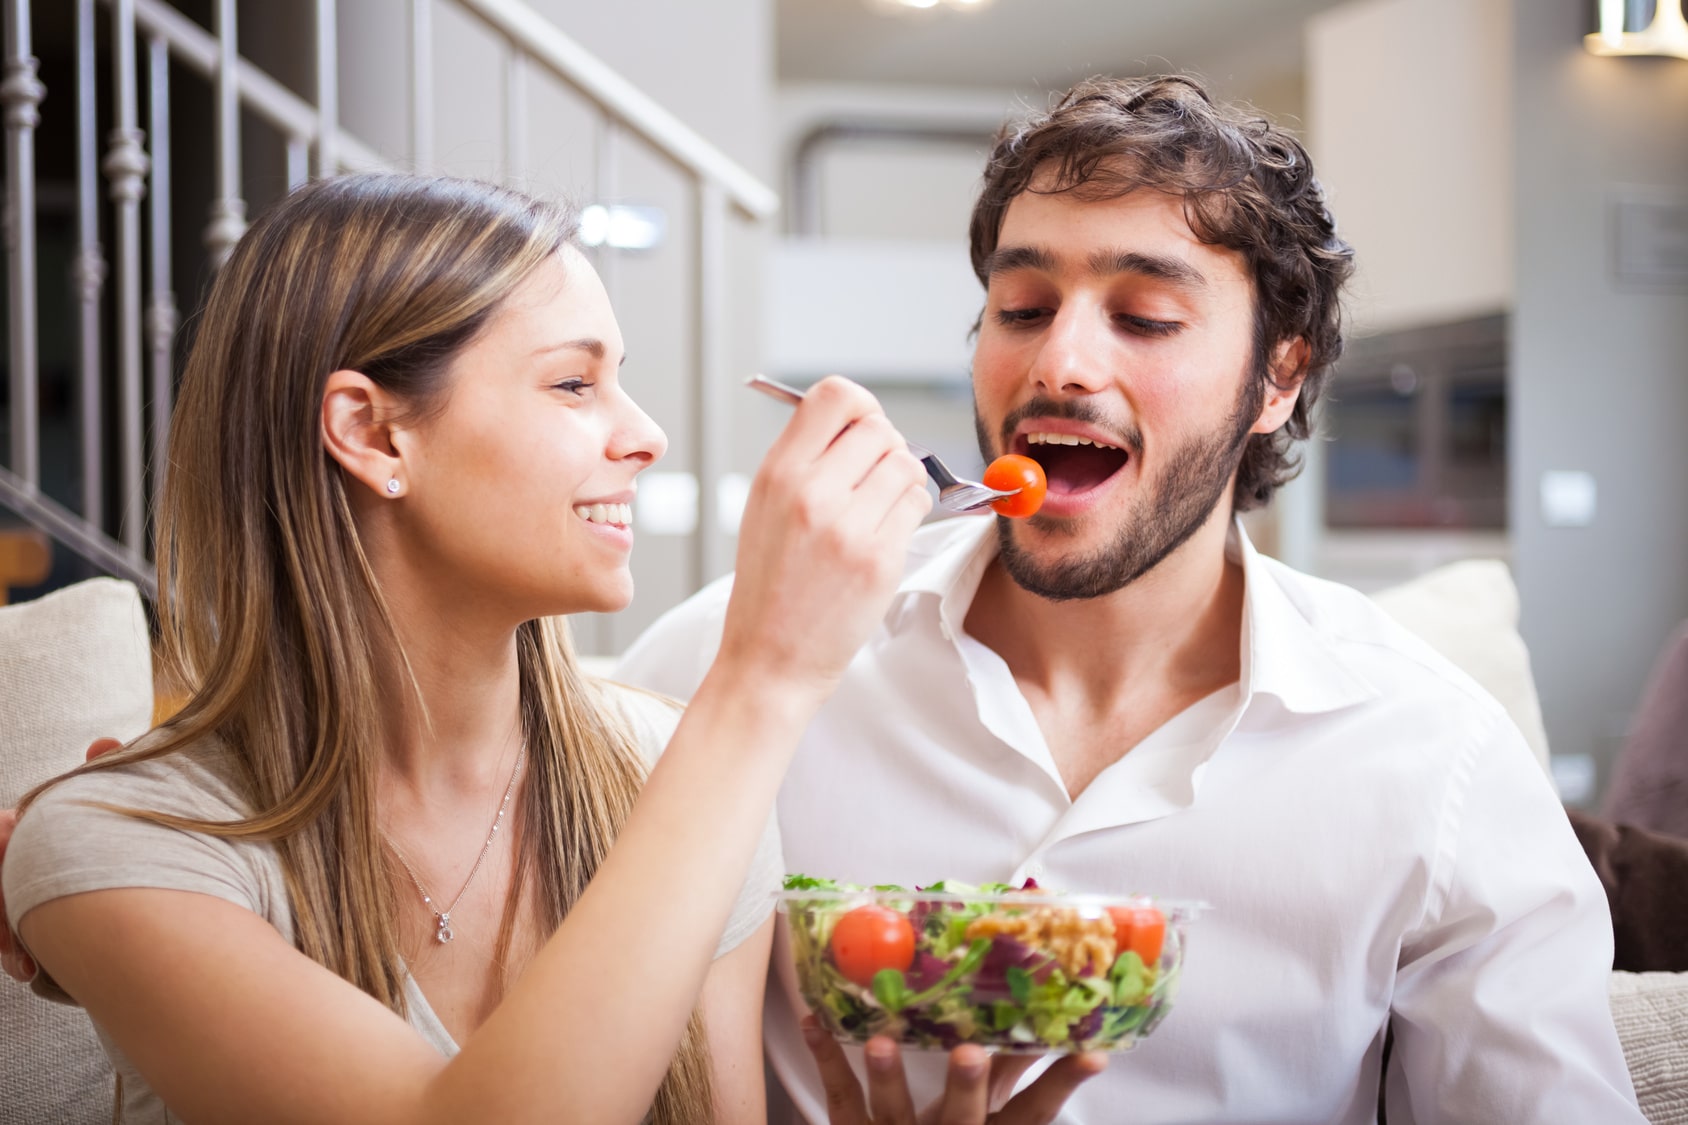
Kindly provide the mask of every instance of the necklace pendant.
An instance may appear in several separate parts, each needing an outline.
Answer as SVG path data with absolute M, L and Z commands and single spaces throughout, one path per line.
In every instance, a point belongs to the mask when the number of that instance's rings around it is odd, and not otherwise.
M 438 926 L 435 939 L 442 944 L 448 943 L 453 940 L 454 935 L 450 921 L 449 914 L 440 914 L 438 918 Z

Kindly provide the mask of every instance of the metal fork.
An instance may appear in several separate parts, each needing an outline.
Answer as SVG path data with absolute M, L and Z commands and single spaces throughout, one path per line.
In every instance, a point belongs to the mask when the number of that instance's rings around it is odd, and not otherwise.
M 1016 495 L 1020 490 L 997 490 L 975 481 L 957 478 L 933 452 L 912 442 L 907 442 L 910 452 L 921 460 L 928 474 L 937 486 L 939 494 L 938 505 L 946 510 L 960 512 L 976 510 L 996 500 Z M 805 397 L 802 392 L 761 375 L 753 375 L 746 380 L 746 385 L 769 396 L 794 405 Z

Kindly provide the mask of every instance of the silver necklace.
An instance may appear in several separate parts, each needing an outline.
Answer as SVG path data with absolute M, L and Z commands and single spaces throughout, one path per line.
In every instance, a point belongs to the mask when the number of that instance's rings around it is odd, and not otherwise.
M 436 921 L 435 939 L 442 944 L 451 942 L 454 936 L 450 916 L 480 870 L 495 840 L 515 787 L 524 755 L 519 752 L 510 780 L 486 841 L 475 863 L 454 899 L 443 911 L 434 908 L 432 897 L 423 885 L 404 855 L 389 836 L 386 841 L 422 896 L 424 904 L 434 916 Z

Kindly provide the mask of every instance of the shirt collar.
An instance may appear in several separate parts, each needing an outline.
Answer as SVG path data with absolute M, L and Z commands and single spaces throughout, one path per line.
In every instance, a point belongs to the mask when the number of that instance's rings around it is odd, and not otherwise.
M 1312 601 L 1302 596 L 1302 584 L 1320 581 L 1306 577 L 1275 560 L 1259 554 L 1239 522 L 1234 522 L 1227 543 L 1227 556 L 1242 563 L 1245 577 L 1245 601 L 1240 674 L 1248 701 L 1261 694 L 1275 696 L 1288 711 L 1311 714 L 1333 711 L 1375 698 L 1380 694 L 1375 687 L 1348 668 L 1334 648 L 1329 636 L 1312 617 Z
M 1240 675 L 1245 705 L 1258 693 L 1273 696 L 1289 711 L 1309 714 L 1333 711 L 1378 697 L 1379 691 L 1345 665 L 1313 618 L 1311 600 L 1301 596 L 1298 584 L 1314 581 L 1259 553 L 1239 522 L 1234 522 L 1227 541 L 1227 555 L 1243 566 L 1245 586 Z M 930 555 L 911 568 L 898 589 L 903 614 L 911 611 L 922 593 L 937 596 L 940 621 L 948 631 L 959 634 L 983 573 L 998 551 L 994 518 L 956 519 L 957 527 Z

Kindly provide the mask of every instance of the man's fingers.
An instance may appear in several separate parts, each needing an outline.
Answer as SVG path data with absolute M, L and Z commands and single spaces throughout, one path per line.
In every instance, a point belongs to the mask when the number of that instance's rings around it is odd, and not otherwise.
M 986 1120 L 989 1110 L 991 1065 L 985 1051 L 976 1045 L 964 1045 L 954 1049 L 950 1054 L 944 1093 L 935 1118 L 929 1125 L 978 1125 Z
M 801 1026 L 804 1040 L 815 1060 L 825 1089 L 830 1125 L 868 1125 L 867 1110 L 858 1081 L 837 1041 L 821 1027 L 812 1015 L 804 1015 Z
M 123 744 L 120 740 L 111 738 L 97 738 L 88 748 L 85 755 L 85 760 L 90 762 L 101 755 L 121 748 Z
M 898 1046 L 894 1041 L 883 1037 L 876 1037 L 869 1040 L 864 1050 L 868 1079 L 868 1098 L 874 1125 L 915 1125 L 915 1114 Z
M 995 1125 L 1047 1125 L 1055 1120 L 1062 1107 L 1080 1085 L 1101 1072 L 1107 1064 L 1107 1056 L 1097 1051 L 1063 1058 L 1052 1066 L 1030 1086 L 1012 1099 L 992 1120 Z
M 18 945 L 6 922 L 3 898 L 0 898 L 0 970 L 18 981 L 27 983 L 36 975 L 36 967 L 33 961 Z M 13 809 L 0 810 L 0 859 L 2 861 L 18 817 Z
M 1041 1057 L 1034 1054 L 998 1053 L 993 1055 L 990 1061 L 989 1090 L 990 1103 L 995 1106 L 1007 1100 L 1021 1076 Z

